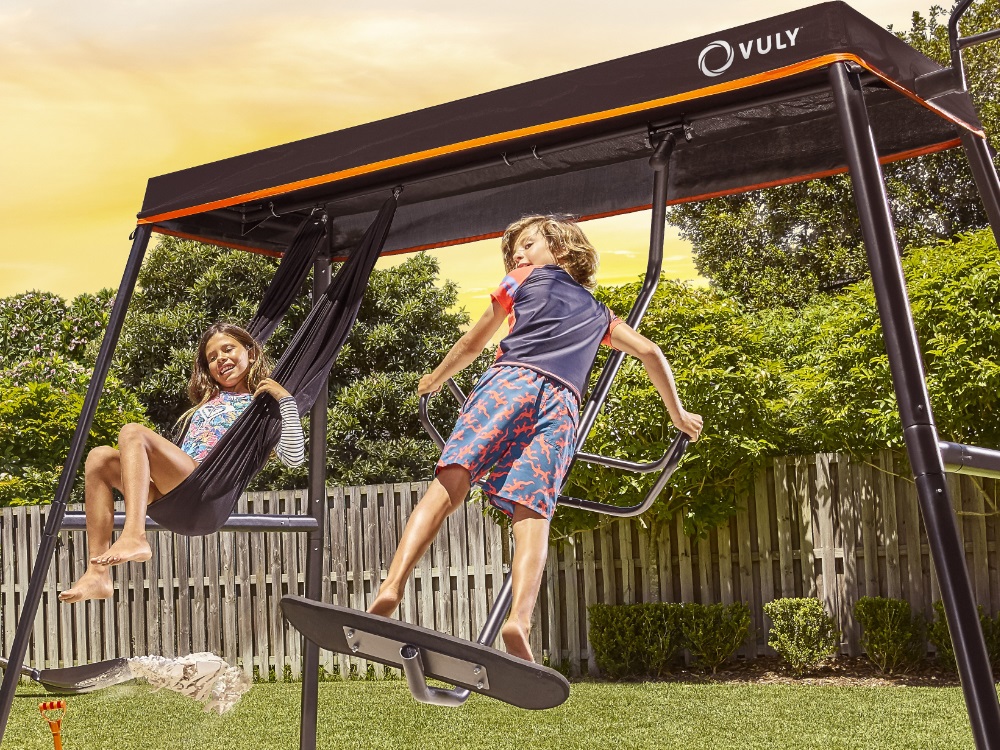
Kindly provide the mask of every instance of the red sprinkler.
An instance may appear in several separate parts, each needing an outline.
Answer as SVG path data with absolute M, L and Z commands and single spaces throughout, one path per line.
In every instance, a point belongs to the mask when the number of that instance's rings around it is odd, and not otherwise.
M 62 700 L 39 703 L 39 709 L 42 716 L 48 723 L 53 736 L 54 750 L 62 750 L 61 733 L 61 725 L 66 709 L 66 702 Z

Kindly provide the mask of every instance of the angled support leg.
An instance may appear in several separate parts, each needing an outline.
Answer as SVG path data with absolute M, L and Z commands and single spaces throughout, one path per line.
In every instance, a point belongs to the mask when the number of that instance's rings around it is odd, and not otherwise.
M 325 537 L 327 504 L 326 491 L 326 452 L 328 417 L 328 389 L 324 388 L 318 396 L 310 413 L 309 466 L 309 501 L 310 513 L 318 524 L 318 529 L 309 533 L 306 561 L 305 584 L 305 597 L 319 602 L 322 594 L 322 562 Z M 302 687 L 300 725 L 300 750 L 316 750 L 317 743 L 319 646 L 308 639 L 304 639 L 302 671 Z M 331 279 L 330 260 L 320 256 L 314 263 L 313 300 L 317 299 L 326 291 Z
M 23 664 L 48 569 L 55 551 L 57 539 L 77 470 L 82 459 L 86 442 L 120 334 L 128 306 L 131 300 L 152 229 L 150 225 L 140 225 L 135 230 L 130 254 L 95 364 L 94 370 L 60 478 L 55 497 L 50 507 L 40 546 L 37 551 L 29 583 L 19 615 L 17 630 L 8 659 L 10 663 L 18 668 Z M 5 731 L 20 674 L 17 668 L 5 671 L 0 689 L 0 742 Z
M 842 62 L 830 66 L 829 76 L 860 219 L 909 459 L 913 470 L 921 509 L 940 587 L 977 750 L 997 750 L 1000 746 L 1000 710 L 975 601 L 949 495 L 923 369 L 922 358 L 911 313 L 884 183 L 858 77 Z
M 992 160 L 988 144 L 986 141 L 962 129 L 961 136 L 964 150 L 968 158 L 975 182 L 986 212 L 995 239 L 1000 245 L 1000 181 L 995 165 Z

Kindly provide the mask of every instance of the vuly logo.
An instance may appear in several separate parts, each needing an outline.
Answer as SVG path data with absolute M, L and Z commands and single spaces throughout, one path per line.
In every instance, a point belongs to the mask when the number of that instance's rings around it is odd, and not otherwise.
M 735 50 L 726 40 L 716 40 L 707 45 L 700 53 L 698 59 L 698 65 L 703 74 L 712 77 L 720 75 L 732 65 L 735 59 Z M 797 28 L 738 43 L 738 48 L 744 60 L 748 59 L 755 50 L 760 55 L 765 55 L 773 50 L 780 50 L 795 46 L 797 35 L 802 27 Z M 716 49 L 726 57 L 719 65 L 719 54 L 712 54 Z M 715 61 L 716 67 L 710 67 L 708 60 L 710 54 Z

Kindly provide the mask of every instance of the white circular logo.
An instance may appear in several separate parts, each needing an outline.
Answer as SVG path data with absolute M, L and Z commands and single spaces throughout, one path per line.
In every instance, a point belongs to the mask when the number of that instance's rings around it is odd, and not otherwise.
M 732 64 L 734 60 L 734 53 L 733 49 L 729 43 L 723 40 L 718 40 L 711 43 L 703 49 L 699 55 L 698 61 L 698 65 L 703 74 L 712 77 L 720 75 L 728 69 Z M 723 51 L 727 56 L 725 62 L 719 67 L 714 69 L 709 67 L 706 62 L 706 58 L 709 53 L 716 49 Z

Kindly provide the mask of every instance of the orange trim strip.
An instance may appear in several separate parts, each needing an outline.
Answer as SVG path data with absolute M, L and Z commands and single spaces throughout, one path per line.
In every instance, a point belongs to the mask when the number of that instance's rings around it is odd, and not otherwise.
M 686 198 L 668 201 L 668 205 L 676 205 L 789 184 L 846 173 L 846 166 L 805 175 L 760 183 L 750 186 L 703 194 Z M 448 247 L 502 237 L 503 231 L 489 233 L 398 249 L 382 253 L 383 257 Z M 882 165 L 934 153 L 961 146 L 961 140 L 958 138 L 945 142 L 889 155 L 878 159 Z M 579 216 L 577 220 L 581 222 L 621 215 L 651 209 L 653 204 L 644 204 L 616 210 Z M 280 258 L 281 253 L 247 246 L 210 240 L 211 244 L 243 250 Z M 205 238 L 159 227 L 153 227 L 153 231 L 160 233 L 197 241 L 206 242 Z M 334 261 L 344 261 L 345 257 L 338 256 L 330 259 Z
M 599 121 L 672 104 L 736 90 L 775 80 L 843 61 L 853 61 L 874 73 L 903 94 L 973 132 L 979 132 L 900 87 L 882 73 L 868 65 L 855 55 L 844 52 L 827 55 L 751 76 L 645 102 L 486 136 L 355 167 L 199 205 L 160 214 L 139 220 L 138 224 L 151 224 L 239 204 L 248 201 L 272 197 L 297 190 L 338 181 L 360 175 L 373 173 L 380 170 L 459 152 L 516 138 L 554 131 L 576 125 Z
M 845 173 L 848 169 L 844 167 L 791 178 L 760 183 L 751 186 L 716 192 L 669 201 L 667 205 L 676 205 L 746 192 Z M 903 160 L 941 151 L 961 145 L 961 140 L 956 138 L 950 141 L 894 154 L 880 158 L 880 163 L 885 164 Z M 482 240 L 500 238 L 504 232 L 498 232 L 395 250 L 383 255 L 390 255 L 436 249 Z M 581 222 L 621 215 L 651 209 L 653 204 L 645 204 L 606 212 L 585 215 L 578 218 Z

